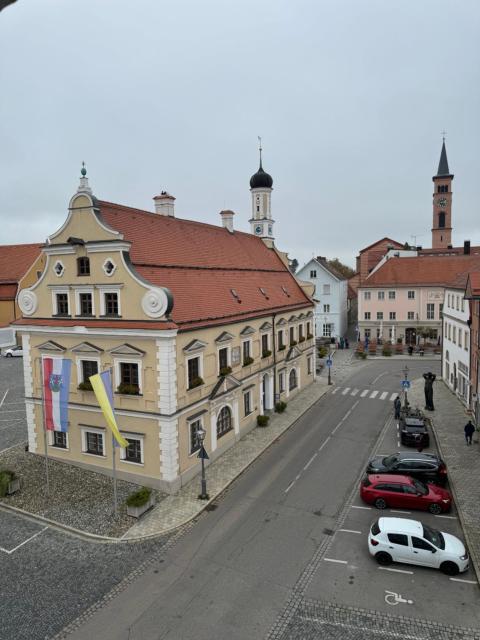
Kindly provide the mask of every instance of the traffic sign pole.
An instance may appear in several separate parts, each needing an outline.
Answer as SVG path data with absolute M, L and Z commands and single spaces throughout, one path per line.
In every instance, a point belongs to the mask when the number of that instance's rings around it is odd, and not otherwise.
M 331 374 L 332 360 L 329 356 L 326 361 L 326 363 L 328 370 L 328 385 L 330 385 L 332 384 L 331 379 Z

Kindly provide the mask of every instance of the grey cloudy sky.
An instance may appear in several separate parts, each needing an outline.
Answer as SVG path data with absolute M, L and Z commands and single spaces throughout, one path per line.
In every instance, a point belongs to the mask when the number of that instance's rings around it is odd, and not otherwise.
M 480 245 L 480 221 L 477 191 L 480 153 L 480 3 L 475 0 L 222 0 L 81 0 L 21 0 L 0 13 L 0 186 L 0 243 L 42 241 L 64 221 L 68 200 L 76 189 L 82 159 L 86 161 L 90 183 L 97 198 L 152 210 L 152 197 L 165 188 L 176 196 L 176 215 L 220 225 L 219 210 L 231 207 L 237 214 L 234 227 L 249 231 L 250 204 L 249 177 L 258 167 L 257 134 L 263 137 L 264 167 L 274 178 L 272 209 L 278 246 L 302 263 L 314 254 L 338 257 L 352 265 L 358 250 L 385 235 L 430 246 L 432 175 L 436 172 L 441 146 L 440 132 L 446 128 L 449 169 L 454 173 L 453 234 L 455 245 L 467 238 Z

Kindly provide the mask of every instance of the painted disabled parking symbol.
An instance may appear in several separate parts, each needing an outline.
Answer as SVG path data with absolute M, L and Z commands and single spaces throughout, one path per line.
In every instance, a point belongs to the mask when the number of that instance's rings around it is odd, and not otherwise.
M 413 601 L 408 599 L 403 598 L 401 595 L 394 592 L 388 591 L 386 589 L 385 602 L 388 604 L 393 606 L 397 605 L 401 603 L 406 604 L 413 604 Z

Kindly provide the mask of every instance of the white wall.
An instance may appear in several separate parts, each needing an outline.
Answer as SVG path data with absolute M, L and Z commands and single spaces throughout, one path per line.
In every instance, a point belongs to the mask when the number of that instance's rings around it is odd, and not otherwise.
M 468 407 L 470 394 L 469 380 L 470 352 L 470 331 L 467 323 L 469 318 L 469 306 L 468 301 L 464 300 L 464 291 L 456 289 L 446 289 L 445 293 L 443 325 L 443 368 L 442 375 L 449 388 L 457 395 L 464 404 Z

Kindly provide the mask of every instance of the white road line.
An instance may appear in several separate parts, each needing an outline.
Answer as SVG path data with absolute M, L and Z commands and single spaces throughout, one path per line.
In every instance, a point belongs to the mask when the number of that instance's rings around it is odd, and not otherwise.
M 380 400 L 383 400 L 387 397 L 388 393 L 386 390 L 384 393 L 383 391 L 379 397 Z
M 338 392 L 341 387 L 337 387 L 332 391 L 332 395 Z
M 316 457 L 318 454 L 319 453 L 315 453 L 306 464 L 303 469 L 306 470 L 310 465 Z
M 371 507 L 362 506 L 352 505 L 351 508 L 361 509 L 370 510 L 371 510 Z
M 289 493 L 288 492 L 292 487 L 295 483 L 295 481 L 292 481 L 288 486 L 285 491 L 285 493 Z
M 378 569 L 383 570 L 400 573 L 413 575 L 413 571 L 411 571 L 403 570 L 380 566 Z
M 300 478 L 301 474 L 299 474 L 301 473 L 297 474 L 296 478 L 295 476 L 295 481 L 296 481 Z
M 371 398 L 369 399 L 372 399 L 376 397 L 378 395 L 379 391 L 377 390 L 373 391 L 372 392 L 369 397 Z
M 356 396 L 359 391 L 359 389 L 354 389 L 351 393 L 350 395 L 352 396 Z
M 369 390 L 364 390 L 360 395 L 361 398 L 365 397 L 369 392 Z
M 0 547 L 0 551 L 2 551 L 10 555 L 11 554 L 30 541 L 39 535 L 49 527 L 47 526 L 42 529 L 27 539 L 25 540 L 14 548 L 10 550 L 5 549 L 2 547 Z
M 330 439 L 331 437 L 332 436 L 328 436 L 322 445 L 318 448 L 318 452 L 320 452 Z
M 436 517 L 441 518 L 449 519 L 453 519 L 457 520 L 459 518 L 455 516 L 440 515 L 436 515 Z
M 350 390 L 350 387 L 347 387 L 347 389 L 346 387 L 342 393 L 342 395 L 346 395 Z
M 7 389 L 1 401 L 0 402 L 0 406 L 1 408 L 9 391 L 9 389 Z
M 411 512 L 406 511 L 402 510 L 397 510 L 391 509 L 390 512 L 392 513 L 396 513 L 409 514 L 410 516 Z
M 341 532 L 345 532 L 359 534 L 363 533 L 361 531 L 345 529 L 340 529 L 337 531 Z
M 459 582 L 463 583 L 472 584 L 476 585 L 478 583 L 475 581 L 473 581 L 456 578 L 450 578 L 451 581 Z
M 386 370 L 385 372 L 384 372 L 380 374 L 373 380 L 371 384 L 373 385 L 374 384 L 382 377 L 388 373 Z
M 344 564 L 348 564 L 348 562 L 343 560 L 333 559 L 329 558 L 325 558 L 322 560 L 329 562 L 339 563 Z
M 396 398 L 398 394 L 396 393 L 392 393 L 390 397 L 390 401 L 392 401 Z

